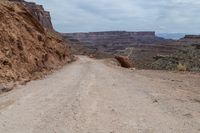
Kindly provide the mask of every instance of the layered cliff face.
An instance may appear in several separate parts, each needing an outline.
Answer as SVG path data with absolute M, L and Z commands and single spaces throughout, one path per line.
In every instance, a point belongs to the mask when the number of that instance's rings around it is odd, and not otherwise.
M 63 34 L 64 37 L 72 40 L 75 39 L 79 41 L 85 46 L 87 46 L 87 47 L 101 50 L 109 52 L 115 50 L 120 49 L 124 49 L 131 46 L 143 44 L 151 44 L 161 42 L 165 39 L 160 38 L 155 36 L 155 32 L 135 32 L 117 31 L 111 31 L 109 32 L 99 32 L 81 33 L 67 33 Z
M 29 11 L 32 16 L 36 18 L 34 19 L 36 19 L 46 28 L 52 29 L 53 31 L 53 26 L 51 22 L 51 17 L 49 12 L 44 10 L 43 6 L 41 5 L 37 5 L 36 3 L 32 2 L 27 2 L 23 0 L 8 0 L 11 2 L 15 2 L 17 4 L 21 4 L 21 5 L 23 4 L 25 8 Z
M 185 35 L 184 39 L 200 39 L 200 35 Z
M 20 4 L 17 2 L 12 2 L 5 0 L 0 2 L 0 84 L 5 83 L 18 81 L 29 80 L 37 78 L 46 74 L 52 70 L 57 68 L 73 60 L 73 57 L 70 52 L 69 45 L 65 43 L 62 39 L 62 37 L 58 34 L 49 29 L 44 27 L 32 14 L 27 8 L 26 4 Z
M 135 62 L 135 67 L 142 68 L 148 68 L 148 64 L 150 64 L 155 60 L 152 58 L 158 54 L 170 54 L 176 50 L 177 49 L 177 45 L 170 45 L 171 40 L 167 40 L 162 38 L 157 37 L 154 32 L 137 32 L 115 31 L 111 31 L 109 32 L 102 32 L 80 33 L 73 33 L 63 34 L 64 37 L 71 40 L 71 41 L 75 44 L 71 47 L 76 50 L 76 54 L 80 53 L 89 55 L 91 54 L 95 57 L 112 57 L 110 56 L 120 55 L 127 56 Z M 100 53 L 104 55 L 105 56 L 99 56 L 99 54 L 96 55 L 95 53 Z M 87 47 L 84 49 L 78 49 L 81 47 Z
M 200 35 L 185 35 L 185 37 L 179 40 L 179 41 L 188 45 L 195 44 L 200 44 Z

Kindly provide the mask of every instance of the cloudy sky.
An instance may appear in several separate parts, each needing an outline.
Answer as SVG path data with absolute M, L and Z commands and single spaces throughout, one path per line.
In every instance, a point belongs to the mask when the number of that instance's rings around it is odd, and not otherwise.
M 155 31 L 161 33 L 191 33 L 196 34 L 200 33 L 200 0 L 27 0 L 32 1 L 44 5 L 45 9 L 51 12 L 52 19 L 54 26 L 58 31 L 63 32 L 77 32 L 100 31 L 118 30 L 137 31 Z

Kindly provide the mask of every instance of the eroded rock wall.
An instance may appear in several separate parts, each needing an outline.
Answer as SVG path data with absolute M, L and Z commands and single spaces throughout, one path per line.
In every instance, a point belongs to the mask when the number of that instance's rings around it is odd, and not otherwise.
M 10 0 L 8 1 L 14 2 L 18 4 L 24 5 L 25 7 L 31 14 L 32 15 L 46 28 L 53 29 L 53 26 L 51 20 L 50 12 L 44 10 L 43 6 L 41 5 L 39 5 L 33 2 L 27 2 L 23 0 Z
M 110 31 L 106 32 L 99 32 L 81 33 L 67 33 L 63 34 L 64 37 L 72 40 L 74 39 L 80 41 L 83 45 L 92 49 L 96 49 L 108 52 L 112 52 L 114 50 L 124 49 L 128 47 L 143 44 L 151 44 L 163 41 L 163 39 L 158 37 L 156 37 L 155 32 L 135 32 L 117 31 Z
M 53 31 L 46 28 L 30 13 L 24 5 L 14 2 L 4 1 L 0 1 L 0 83 L 6 83 L 20 81 L 26 81 L 38 78 L 50 72 L 51 71 L 60 67 L 67 63 L 71 62 L 73 59 L 69 45 L 62 40 L 62 36 Z
M 200 35 L 184 35 L 186 36 L 178 41 L 182 43 L 183 43 L 187 45 L 200 44 Z
M 200 39 L 200 35 L 185 35 L 184 39 Z

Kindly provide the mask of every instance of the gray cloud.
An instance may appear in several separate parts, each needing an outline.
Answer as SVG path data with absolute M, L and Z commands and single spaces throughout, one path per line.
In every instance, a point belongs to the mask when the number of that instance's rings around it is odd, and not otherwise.
M 159 32 L 171 32 L 194 33 L 199 33 L 200 29 L 200 1 L 196 0 L 50 0 L 46 1 L 42 0 L 28 0 L 30 1 L 34 1 L 43 5 L 44 5 L 45 9 L 51 11 L 52 19 L 54 26 L 58 31 L 65 32 L 75 32 L 96 31 L 117 30 L 140 31 L 149 30 L 153 30 Z

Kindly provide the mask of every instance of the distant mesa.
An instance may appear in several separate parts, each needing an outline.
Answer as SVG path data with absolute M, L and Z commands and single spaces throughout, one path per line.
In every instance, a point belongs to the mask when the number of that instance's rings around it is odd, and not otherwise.
M 176 40 L 183 38 L 186 34 L 184 33 L 157 33 L 156 35 L 163 38 L 167 39 L 171 39 Z
M 178 41 L 181 41 L 179 42 L 186 44 L 187 45 L 200 44 L 200 35 L 186 35 Z
M 200 39 L 200 35 L 185 35 L 184 39 Z
M 88 47 L 95 47 L 99 49 L 100 48 L 101 50 L 101 47 L 106 49 L 109 50 L 109 48 L 120 47 L 124 47 L 137 45 L 144 44 L 152 44 L 154 43 L 161 42 L 166 39 L 164 39 L 156 36 L 154 31 L 148 31 L 136 32 L 118 31 L 108 31 L 104 32 L 95 32 L 77 33 L 63 33 L 63 36 L 71 40 L 77 40 L 81 42 L 83 44 Z

